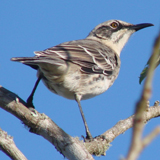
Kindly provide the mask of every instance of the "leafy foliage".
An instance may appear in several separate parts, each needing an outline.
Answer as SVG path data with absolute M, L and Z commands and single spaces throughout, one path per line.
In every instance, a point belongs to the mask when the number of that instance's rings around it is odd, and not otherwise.
M 142 71 L 139 78 L 139 82 L 141 85 L 141 83 L 144 79 L 146 76 L 149 66 L 151 57 L 150 57 L 146 65 L 145 66 L 145 67 Z M 160 63 L 160 49 L 159 52 L 159 56 L 155 63 L 156 63 L 156 68 Z

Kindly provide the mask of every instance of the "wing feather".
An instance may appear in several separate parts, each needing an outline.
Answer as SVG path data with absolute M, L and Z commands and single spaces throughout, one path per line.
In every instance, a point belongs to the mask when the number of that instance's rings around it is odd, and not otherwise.
M 117 72 L 119 71 L 120 65 L 120 59 L 118 55 L 111 49 L 105 45 L 95 40 L 84 39 L 82 40 L 72 41 L 60 44 L 56 46 L 47 49 L 43 51 L 36 51 L 35 53 L 36 57 L 22 57 L 12 58 L 11 60 L 15 61 L 19 61 L 25 64 L 30 66 L 35 69 L 38 69 L 38 66 L 42 63 L 46 63 L 56 65 L 66 65 L 66 61 L 71 62 L 80 66 L 81 67 L 81 71 L 89 73 L 95 73 L 107 75 L 112 75 L 114 71 L 118 68 Z
M 105 45 L 96 41 L 90 40 L 84 39 L 86 40 L 80 40 L 67 42 L 50 48 L 43 51 L 41 51 L 35 52 L 37 58 L 38 57 L 46 60 L 48 59 L 50 63 L 51 63 L 58 59 L 69 61 L 78 65 L 81 66 L 81 70 L 85 72 L 92 73 L 99 73 L 107 75 L 113 74 L 112 73 L 119 64 L 120 66 L 120 59 L 116 53 L 108 47 Z

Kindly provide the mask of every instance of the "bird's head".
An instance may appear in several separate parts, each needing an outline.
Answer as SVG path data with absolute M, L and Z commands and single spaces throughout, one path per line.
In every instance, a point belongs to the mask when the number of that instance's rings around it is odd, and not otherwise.
M 119 56 L 122 49 L 128 40 L 131 35 L 135 32 L 146 27 L 153 26 L 153 24 L 149 23 L 144 23 L 135 25 L 125 22 L 124 22 L 120 20 L 110 20 L 100 24 L 93 29 L 89 34 L 87 38 L 88 39 L 93 39 L 99 41 L 113 49 Z

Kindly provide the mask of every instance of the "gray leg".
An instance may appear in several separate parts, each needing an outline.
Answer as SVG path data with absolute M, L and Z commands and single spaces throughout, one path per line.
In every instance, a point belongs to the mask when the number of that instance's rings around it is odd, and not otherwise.
M 93 138 L 89 130 L 85 117 L 81 106 L 80 101 L 77 95 L 75 95 L 75 100 L 77 101 L 80 111 L 83 121 L 84 125 L 85 125 L 86 135 L 86 139 L 92 140 Z

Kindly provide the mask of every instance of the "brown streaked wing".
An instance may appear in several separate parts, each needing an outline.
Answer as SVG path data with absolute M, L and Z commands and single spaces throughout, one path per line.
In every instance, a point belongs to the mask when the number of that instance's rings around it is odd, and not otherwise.
M 61 44 L 42 51 L 35 52 L 35 54 L 39 57 L 45 57 L 53 59 L 62 59 L 77 64 L 81 66 L 82 71 L 93 73 L 98 73 L 111 74 L 117 65 L 117 58 L 115 52 L 108 47 L 98 42 L 91 40 L 76 40 L 78 41 L 74 41 L 63 43 Z

